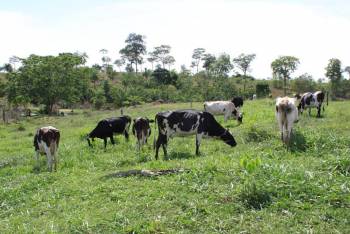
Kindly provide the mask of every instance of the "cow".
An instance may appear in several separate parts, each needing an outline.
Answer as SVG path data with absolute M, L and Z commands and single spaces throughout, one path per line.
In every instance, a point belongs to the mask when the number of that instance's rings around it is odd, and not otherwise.
M 278 97 L 276 101 L 276 116 L 277 120 L 281 133 L 281 138 L 284 143 L 288 145 L 290 140 L 291 132 L 292 132 L 293 124 L 298 121 L 298 112 L 297 108 L 295 105 L 296 98 L 282 97 L 284 98 Z
M 155 117 L 155 129 L 158 123 L 158 137 L 155 143 L 156 154 L 155 155 L 156 161 L 158 158 L 158 152 L 161 145 L 163 147 L 164 157 L 167 158 L 167 151 L 166 149 L 168 141 L 170 137 L 177 136 L 196 135 L 196 155 L 199 155 L 199 147 L 201 143 L 202 137 L 212 137 L 219 138 L 232 147 L 236 146 L 237 144 L 234 138 L 228 130 L 223 128 L 215 119 L 213 115 L 208 112 L 195 110 L 189 109 L 191 110 L 186 110 L 166 111 L 157 113 Z
M 148 138 L 151 134 L 151 130 L 150 123 L 154 122 L 154 120 L 150 120 L 147 118 L 141 117 L 139 117 L 133 120 L 132 131 L 133 135 L 136 136 L 137 140 L 137 146 L 139 151 L 143 145 L 147 143 L 147 140 Z
M 230 101 L 235 105 L 236 108 L 240 110 L 241 107 L 243 107 L 243 98 L 239 96 L 235 97 Z
M 325 93 L 321 91 L 317 91 L 314 93 L 308 92 L 303 94 L 300 100 L 300 102 L 298 106 L 298 109 L 301 115 L 305 109 L 309 108 L 309 117 L 311 114 L 311 109 L 312 107 L 316 107 L 317 109 L 317 117 L 321 117 L 321 108 L 324 101 L 325 95 Z M 328 103 L 328 94 L 327 96 L 327 105 Z M 323 107 L 323 112 L 324 110 L 324 105 Z
M 111 143 L 114 145 L 115 143 L 113 136 L 115 134 L 124 134 L 124 135 L 127 141 L 129 138 L 129 133 L 128 133 L 131 121 L 131 117 L 124 115 L 124 116 L 109 118 L 99 121 L 97 125 L 87 136 L 88 146 L 92 147 L 90 140 L 91 137 L 93 142 L 95 138 L 99 138 L 104 140 L 104 148 L 106 148 L 107 144 L 107 138 L 110 138 Z
M 239 109 L 235 107 L 235 105 L 230 101 L 213 101 L 209 102 L 205 102 L 204 105 L 204 110 L 214 115 L 224 115 L 224 122 L 226 122 L 229 117 L 233 116 L 237 119 L 238 123 L 242 123 L 243 116 L 242 113 L 240 113 Z
M 54 127 L 50 126 L 49 126 L 38 128 L 35 135 L 34 136 L 34 141 L 33 143 L 35 150 L 37 166 L 39 167 L 39 154 L 46 154 L 48 170 L 51 172 L 54 165 L 54 170 L 57 171 L 58 159 L 57 153 L 60 139 L 60 131 Z
M 252 99 L 255 100 L 257 99 L 257 95 L 255 94 L 253 94 Z

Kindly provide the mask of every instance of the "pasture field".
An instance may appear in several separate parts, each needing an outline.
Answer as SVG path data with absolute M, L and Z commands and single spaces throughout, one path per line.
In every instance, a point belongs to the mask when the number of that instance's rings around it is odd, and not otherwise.
M 274 100 L 264 99 L 245 102 L 243 124 L 238 126 L 236 121 L 230 120 L 225 124 L 222 117 L 216 118 L 234 134 L 238 145 L 234 149 L 218 140 L 202 140 L 201 156 L 195 156 L 195 136 L 171 139 L 168 146 L 169 160 L 164 161 L 162 149 L 160 155 L 161 160 L 155 161 L 152 147 L 154 128 L 152 123 L 152 134 L 149 144 L 139 154 L 136 150 L 136 140 L 133 135 L 127 143 L 122 135 L 117 137 L 117 145 L 108 144 L 105 151 L 102 140 L 96 139 L 93 149 L 88 147 L 85 136 L 101 118 L 119 115 L 119 111 L 77 111 L 75 115 L 63 117 L 35 117 L 7 125 L 0 125 L 0 233 L 218 233 L 350 233 L 350 102 L 331 102 L 322 118 L 317 119 L 315 108 L 310 118 L 305 112 L 295 127 L 294 137 L 290 150 L 282 145 L 274 113 Z M 53 125 L 61 130 L 61 140 L 59 150 L 60 164 L 56 174 L 47 172 L 45 157 L 41 157 L 41 165 L 39 171 L 34 168 L 33 134 L 38 126 Z M 171 109 L 189 108 L 189 103 L 178 104 L 147 105 L 125 109 L 124 113 L 133 117 L 146 116 L 153 119 L 156 112 Z M 155 177 L 134 176 L 123 178 L 108 176 L 118 171 L 137 169 L 165 169 L 184 168 L 186 172 Z M 202 109 L 202 103 L 194 103 L 195 108 Z

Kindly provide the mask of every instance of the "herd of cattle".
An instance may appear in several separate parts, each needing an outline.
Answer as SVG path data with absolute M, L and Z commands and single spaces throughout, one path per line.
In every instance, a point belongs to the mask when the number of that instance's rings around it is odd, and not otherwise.
M 239 124 L 242 123 L 243 115 L 241 109 L 244 100 L 240 97 L 236 97 L 229 101 L 213 101 L 204 103 L 204 111 L 190 109 L 186 110 L 165 111 L 157 113 L 154 121 L 144 117 L 139 117 L 132 120 L 131 117 L 125 115 L 119 117 L 103 119 L 97 125 L 87 136 L 88 145 L 92 147 L 90 139 L 100 138 L 104 140 L 105 149 L 107 145 L 107 139 L 110 138 L 110 141 L 114 146 L 115 142 L 113 136 L 115 134 L 123 134 L 128 141 L 129 137 L 129 129 L 132 121 L 132 133 L 137 139 L 137 146 L 139 150 L 147 141 L 151 134 L 151 128 L 150 123 L 155 122 L 155 130 L 158 124 L 158 138 L 154 141 L 155 153 L 155 158 L 158 159 L 158 154 L 160 146 L 162 146 L 165 158 L 167 155 L 167 144 L 170 138 L 177 136 L 196 135 L 196 155 L 198 155 L 202 138 L 210 137 L 220 139 L 230 146 L 233 147 L 237 145 L 236 141 L 228 129 L 226 129 L 217 122 L 213 115 L 224 115 L 225 122 L 231 117 L 235 118 Z M 320 90 L 314 93 L 306 93 L 301 96 L 277 98 L 276 103 L 276 117 L 281 133 L 281 138 L 284 143 L 289 144 L 293 124 L 298 121 L 298 115 L 308 108 L 310 113 L 312 107 L 317 107 L 317 117 L 320 117 L 322 105 L 326 94 Z M 34 137 L 34 144 L 37 163 L 39 159 L 39 154 L 46 154 L 48 169 L 50 171 L 57 169 L 57 151 L 60 139 L 60 132 L 57 128 L 50 126 L 39 128 Z M 295 103 L 298 98 L 301 101 L 297 107 Z

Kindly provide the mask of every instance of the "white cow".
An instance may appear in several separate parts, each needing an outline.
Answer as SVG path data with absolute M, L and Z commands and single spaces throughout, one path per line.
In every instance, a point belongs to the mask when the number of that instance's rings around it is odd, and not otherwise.
M 281 133 L 281 137 L 282 141 L 286 144 L 289 144 L 291 134 L 293 126 L 294 123 L 298 121 L 298 110 L 295 104 L 296 99 L 295 98 L 283 97 L 284 98 L 278 97 L 276 101 L 276 116 L 277 120 Z
M 56 172 L 58 161 L 57 152 L 60 138 L 60 134 L 59 130 L 51 126 L 46 126 L 48 127 L 43 127 L 38 129 L 34 137 L 34 144 L 36 155 L 36 160 L 38 165 L 39 159 L 39 154 L 46 154 L 47 160 L 48 170 L 51 171 L 54 163 L 54 169 Z
M 205 102 L 204 105 L 204 110 L 214 115 L 224 115 L 224 121 L 226 122 L 229 117 L 234 116 L 240 124 L 241 122 L 242 124 L 242 119 L 243 117 L 238 108 L 236 108 L 234 104 L 230 101 L 211 101 L 209 102 Z

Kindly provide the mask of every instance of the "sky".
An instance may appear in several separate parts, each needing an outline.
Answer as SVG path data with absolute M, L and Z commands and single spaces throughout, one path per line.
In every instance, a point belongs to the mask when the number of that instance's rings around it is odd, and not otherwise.
M 88 64 L 101 63 L 100 49 L 104 48 L 108 50 L 112 61 L 120 57 L 119 50 L 125 46 L 125 40 L 131 32 L 145 35 L 147 50 L 151 51 L 156 46 L 166 44 L 172 47 L 171 55 L 177 59 L 174 68 L 179 70 L 181 65 L 190 66 L 193 49 L 201 47 L 206 49 L 206 52 L 218 55 L 225 52 L 233 58 L 242 53 L 256 53 L 256 58 L 251 65 L 251 75 L 257 78 L 271 77 L 271 62 L 279 56 L 290 55 L 300 59 L 300 64 L 293 76 L 309 73 L 316 79 L 324 77 L 325 68 L 330 58 L 340 58 L 343 67 L 350 66 L 350 1 L 344 0 L 226 0 L 89 0 L 0 0 L 0 20 L 1 24 L 0 45 L 0 65 L 6 63 L 11 56 L 27 57 L 31 54 L 46 55 L 56 55 L 61 52 L 85 52 L 89 55 Z

